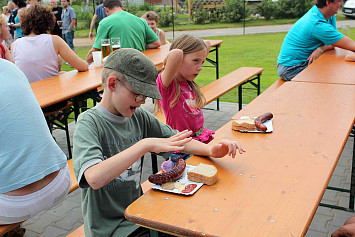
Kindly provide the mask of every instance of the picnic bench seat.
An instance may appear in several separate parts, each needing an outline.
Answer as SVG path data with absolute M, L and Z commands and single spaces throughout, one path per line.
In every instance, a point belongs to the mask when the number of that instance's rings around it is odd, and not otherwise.
M 70 193 L 79 188 L 78 183 L 75 177 L 73 167 L 73 160 L 71 159 L 67 161 L 71 177 L 72 181 L 72 184 L 70 189 L 69 192 Z M 0 236 L 2 236 L 9 232 L 9 231 L 13 230 L 18 226 L 24 222 L 18 222 L 20 223 L 16 223 L 5 225 L 0 225 Z

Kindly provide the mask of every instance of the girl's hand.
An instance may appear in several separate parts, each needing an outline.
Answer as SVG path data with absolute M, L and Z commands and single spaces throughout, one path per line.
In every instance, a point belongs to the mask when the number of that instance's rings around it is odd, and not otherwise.
M 220 141 L 219 144 L 213 146 L 212 149 L 212 157 L 219 158 L 223 157 L 228 154 L 230 156 L 232 156 L 232 158 L 235 158 L 237 150 L 238 149 L 240 154 L 242 154 L 245 152 L 246 152 L 239 143 L 240 142 L 228 140 L 226 139 L 224 139 Z
M 153 152 L 158 153 L 162 152 L 177 151 L 184 150 L 185 146 L 184 145 L 192 140 L 192 137 L 189 137 L 192 135 L 192 131 L 185 130 L 185 131 L 180 132 L 169 138 L 147 138 L 143 140 L 141 140 L 145 142 L 149 152 Z

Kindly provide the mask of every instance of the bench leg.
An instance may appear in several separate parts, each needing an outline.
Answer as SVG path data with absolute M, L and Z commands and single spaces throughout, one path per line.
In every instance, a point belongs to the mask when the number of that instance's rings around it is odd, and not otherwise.
M 150 230 L 150 237 L 159 237 L 159 233 L 158 232 L 154 230 Z
M 152 153 L 151 154 L 152 170 L 153 174 L 157 173 L 158 171 L 157 156 L 156 154 Z
M 242 109 L 242 86 L 241 84 L 238 88 L 238 97 L 239 111 L 243 110 Z

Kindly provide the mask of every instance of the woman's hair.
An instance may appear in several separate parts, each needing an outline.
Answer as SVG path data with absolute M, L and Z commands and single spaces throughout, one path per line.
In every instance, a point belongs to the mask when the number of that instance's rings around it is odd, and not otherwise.
M 55 22 L 55 17 L 54 15 L 49 8 L 39 4 L 37 4 L 25 10 L 25 12 L 22 17 L 22 21 L 21 26 L 22 32 L 25 36 L 30 34 L 32 32 L 37 35 L 42 34 L 48 33 L 53 29 Z
M 143 19 L 148 20 L 153 20 L 158 23 L 159 19 L 159 15 L 155 12 L 153 11 L 149 11 L 145 13 L 142 17 Z
M 6 16 L 4 14 L 0 13 L 0 38 L 2 34 L 1 26 L 5 21 L 6 23 Z M 0 44 L 2 43 L 1 41 Z
M 6 10 L 9 14 L 9 10 L 8 6 L 4 6 L 2 8 L 4 13 Z
M 203 40 L 197 37 L 191 35 L 185 34 L 183 34 L 176 38 L 172 43 L 169 50 L 178 49 L 182 50 L 184 55 L 196 52 L 206 48 L 207 51 L 207 47 Z M 195 93 L 196 101 L 196 106 L 200 108 L 201 108 L 206 105 L 206 100 L 204 96 L 196 82 L 192 81 L 187 81 L 187 82 Z M 180 87 L 179 83 L 177 83 L 176 79 L 174 79 L 176 87 L 176 92 L 177 92 L 174 98 L 171 102 L 169 106 L 171 108 L 172 108 L 176 105 L 179 100 L 180 94 Z
M 20 8 L 26 7 L 26 2 L 23 0 L 13 0 L 13 4 L 14 3 Z

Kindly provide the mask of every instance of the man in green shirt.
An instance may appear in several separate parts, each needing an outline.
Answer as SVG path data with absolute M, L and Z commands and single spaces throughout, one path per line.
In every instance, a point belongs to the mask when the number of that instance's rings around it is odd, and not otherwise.
M 105 0 L 103 4 L 105 10 L 108 16 L 101 21 L 100 21 L 94 45 L 88 53 L 86 60 L 89 64 L 93 61 L 92 52 L 101 50 L 101 39 L 110 39 L 116 37 L 120 37 L 121 48 L 134 48 L 141 51 L 152 48 L 157 48 L 161 45 L 159 39 L 153 30 L 151 30 L 145 20 L 131 14 L 127 12 L 122 9 L 123 6 L 120 0 Z

